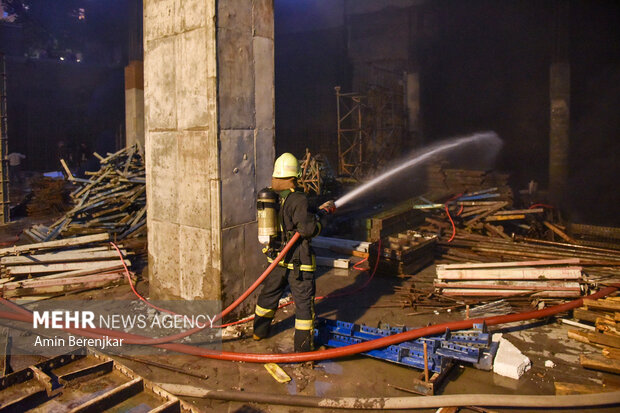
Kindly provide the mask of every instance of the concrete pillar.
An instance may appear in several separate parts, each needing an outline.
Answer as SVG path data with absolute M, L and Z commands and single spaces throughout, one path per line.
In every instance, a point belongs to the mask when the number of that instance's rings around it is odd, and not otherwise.
M 408 123 L 409 143 L 411 147 L 418 147 L 422 145 L 421 138 L 420 109 L 420 77 L 418 72 L 414 72 L 412 73 L 406 73 L 406 107 L 408 119 Z
M 274 158 L 274 83 L 273 0 L 144 0 L 146 147 L 150 295 L 161 298 L 221 299 L 226 306 L 254 281 L 266 264 L 257 240 L 255 200 L 257 190 L 269 184 Z M 244 305 L 244 312 L 254 303 Z
M 550 131 L 549 154 L 549 190 L 551 198 L 556 201 L 561 199 L 565 193 L 568 176 L 569 166 L 569 146 L 570 112 L 570 67 L 568 62 L 560 62 L 556 63 L 552 63 L 550 69 Z
M 563 0 L 554 0 L 553 4 L 551 41 L 550 92 L 550 120 L 549 163 L 549 193 L 552 200 L 560 203 L 566 194 L 569 166 L 569 142 L 570 120 L 570 80 L 569 43 L 570 3 Z
M 144 122 L 144 86 L 143 63 L 141 60 L 132 60 L 125 68 L 125 108 L 126 114 L 125 118 L 126 128 L 126 145 L 131 146 L 138 142 L 143 148 L 145 143 Z

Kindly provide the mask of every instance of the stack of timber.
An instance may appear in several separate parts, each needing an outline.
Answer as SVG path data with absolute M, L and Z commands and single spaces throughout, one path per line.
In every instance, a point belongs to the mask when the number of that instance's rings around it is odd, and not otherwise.
M 547 260 L 577 258 L 587 275 L 594 278 L 612 276 L 617 273 L 620 268 L 620 252 L 615 250 L 584 246 L 567 243 L 554 242 L 519 236 L 515 236 L 514 239 L 504 239 L 459 232 L 450 243 L 444 239 L 438 240 L 438 252 L 443 260 L 455 262 L 470 262 L 477 263 L 522 260 Z
M 377 268 L 377 274 L 384 275 L 402 275 L 413 274 L 417 272 L 430 264 L 434 261 L 435 251 L 435 247 L 437 239 L 436 235 L 425 235 L 417 231 L 410 230 L 390 236 L 382 240 L 380 253 L 378 253 L 379 243 L 374 243 L 370 245 L 369 252 L 369 262 L 370 268 L 374 268 L 378 257 L 379 261 Z
M 450 169 L 445 167 L 445 163 L 439 162 L 434 162 L 428 164 L 427 171 L 427 190 L 430 192 L 448 192 L 456 194 L 474 191 L 478 191 L 485 188 L 496 187 L 499 194 L 498 198 L 512 204 L 513 194 L 511 189 L 508 184 L 509 175 L 499 173 L 492 171 L 457 169 Z
M 69 293 L 116 285 L 127 282 L 126 274 L 118 253 L 109 243 L 110 236 L 106 233 L 102 233 L 46 242 L 23 245 L 0 249 L 0 292 L 4 298 L 14 298 L 21 297 L 33 300 Z M 120 246 L 120 251 L 127 266 L 131 266 L 127 251 Z
M 408 200 L 394 207 L 379 213 L 366 219 L 365 224 L 366 230 L 365 239 L 370 242 L 374 242 L 400 232 L 406 231 L 421 225 L 424 221 L 425 213 L 412 207 L 414 200 Z
M 579 297 L 582 291 L 580 284 L 582 274 L 578 259 L 567 259 L 565 260 L 544 260 L 538 261 L 461 264 L 438 265 L 436 269 L 437 278 L 434 283 L 435 288 L 444 295 L 449 296 L 483 297 L 502 297 L 526 294 L 537 297 Z
M 32 181 L 30 185 L 31 186 L 32 196 L 26 207 L 28 216 L 34 217 L 46 215 L 64 213 L 67 209 L 68 201 L 67 192 L 65 189 L 65 181 L 54 179 L 47 177 L 41 177 Z
M 100 170 L 96 172 L 87 172 L 91 179 L 83 179 L 74 177 L 65 163 L 61 160 L 69 181 L 79 186 L 70 194 L 75 206 L 43 232 L 41 228 L 29 235 L 36 241 L 49 241 L 70 236 L 98 233 L 105 231 L 114 235 L 115 239 L 119 240 L 124 238 L 144 236 L 146 229 L 145 167 L 138 146 L 136 145 L 103 157 L 95 153 L 101 164 Z
M 580 354 L 580 365 L 585 368 L 620 374 L 620 297 L 610 297 L 603 299 L 595 300 L 583 299 L 583 306 L 573 311 L 573 318 L 583 323 L 584 330 L 569 330 L 568 337 L 581 342 L 589 344 L 600 349 L 600 354 Z

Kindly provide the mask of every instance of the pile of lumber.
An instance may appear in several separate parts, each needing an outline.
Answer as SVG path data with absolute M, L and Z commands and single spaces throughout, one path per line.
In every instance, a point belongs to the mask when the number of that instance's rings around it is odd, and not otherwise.
M 65 188 L 65 181 L 54 179 L 47 177 L 41 177 L 32 181 L 30 185 L 31 186 L 32 196 L 27 205 L 27 212 L 28 216 L 34 217 L 46 215 L 63 213 L 67 210 L 68 200 L 67 194 Z
M 436 279 L 433 286 L 445 296 L 489 297 L 502 297 L 529 294 L 527 296 L 544 297 L 579 297 L 582 290 L 580 284 L 582 277 L 581 269 L 578 258 L 577 259 L 551 260 L 516 262 L 506 262 L 438 265 L 436 269 Z
M 375 242 L 388 236 L 414 228 L 424 223 L 425 214 L 422 211 L 412 208 L 414 200 L 411 199 L 403 202 L 391 208 L 378 213 L 365 219 L 363 224 L 364 230 L 364 239 L 371 242 Z
M 536 239 L 518 236 L 510 240 L 459 232 L 450 243 L 445 237 L 438 242 L 439 247 L 438 252 L 443 260 L 454 262 L 467 262 L 480 263 L 501 261 L 530 260 L 547 260 L 577 258 L 587 274 L 593 278 L 611 276 L 617 273 L 620 268 L 620 253 L 616 250 L 612 250 Z
M 444 203 L 437 203 L 427 202 L 422 198 L 414 205 L 414 209 L 425 212 L 424 218 L 425 224 L 417 229 L 432 232 L 445 236 L 450 237 L 453 232 L 452 221 L 457 233 L 471 233 L 509 240 L 512 233 L 529 233 L 541 229 L 557 233 L 563 233 L 559 227 L 550 223 L 543 208 L 515 209 L 510 207 L 511 201 L 501 199 L 501 194 L 493 187 L 470 193 L 463 194 L 454 199 L 450 199 Z
M 439 162 L 434 162 L 428 164 L 427 171 L 427 190 L 430 192 L 448 192 L 456 194 L 480 190 L 485 188 L 496 187 L 499 194 L 499 199 L 512 203 L 513 195 L 512 191 L 508 184 L 509 175 L 499 173 L 492 171 L 457 169 L 451 169 L 445 168 L 445 163 Z
M 36 241 L 49 241 L 70 236 L 99 233 L 105 231 L 114 235 L 117 240 L 129 237 L 140 237 L 146 232 L 146 216 L 145 167 L 138 146 L 134 146 L 119 151 L 104 158 L 96 153 L 102 166 L 98 172 L 86 172 L 90 179 L 75 178 L 65 163 L 61 160 L 69 181 L 78 186 L 70 195 L 74 203 L 74 207 L 49 227 L 39 227 L 28 235 Z
M 590 344 L 601 349 L 601 354 L 581 354 L 580 359 L 581 366 L 586 368 L 620 374 L 620 297 L 611 297 L 597 300 L 584 299 L 582 307 L 574 310 L 572 317 L 584 323 L 585 330 L 572 330 L 568 331 L 568 337 L 581 342 Z
M 126 273 L 117 251 L 109 243 L 110 236 L 106 233 L 102 233 L 46 242 L 23 245 L 0 249 L 0 292 L 4 298 L 25 298 L 31 300 L 47 298 L 53 296 L 121 284 L 127 282 Z M 128 252 L 121 247 L 120 251 L 128 267 L 132 264 L 127 258 Z
M 435 251 L 435 245 L 438 238 L 434 235 L 426 235 L 416 231 L 408 230 L 383 239 L 381 245 L 381 252 L 377 251 L 379 244 L 375 243 L 371 244 L 369 251 L 369 262 L 370 268 L 374 268 L 378 257 L 379 261 L 377 268 L 377 274 L 384 275 L 402 275 L 413 274 L 417 272 L 430 264 L 434 261 Z

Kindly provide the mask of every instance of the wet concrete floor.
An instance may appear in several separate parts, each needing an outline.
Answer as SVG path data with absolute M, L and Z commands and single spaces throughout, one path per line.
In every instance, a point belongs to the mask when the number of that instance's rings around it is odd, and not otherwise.
M 314 365 L 284 364 L 280 365 L 293 379 L 287 384 L 278 384 L 261 364 L 229 362 L 176 354 L 158 350 L 151 360 L 209 376 L 205 380 L 119 358 L 118 360 L 151 381 L 185 384 L 212 389 L 237 390 L 285 395 L 292 394 L 330 397 L 351 396 L 363 397 L 402 396 L 419 397 L 396 389 L 390 385 L 412 389 L 412 379 L 420 374 L 418 370 L 360 356 L 320 362 Z M 568 339 L 566 333 L 569 328 L 553 319 L 534 323 L 495 327 L 532 360 L 532 368 L 518 381 L 467 366 L 454 368 L 437 394 L 479 393 L 524 395 L 531 394 L 554 394 L 554 381 L 601 385 L 605 380 L 620 383 L 620 376 L 582 369 L 578 364 L 579 353 L 597 353 L 597 348 Z M 398 308 L 395 287 L 415 279 L 417 288 L 428 288 L 435 274 L 432 265 L 410 279 L 375 277 L 367 287 L 354 295 L 322 301 L 316 305 L 317 316 L 365 324 L 375 327 L 380 323 L 387 323 L 393 326 L 421 326 L 462 318 L 461 312 L 411 316 L 412 308 Z M 277 352 L 291 352 L 293 348 L 294 307 L 290 306 L 277 312 L 273 337 L 257 342 L 253 341 L 249 323 L 240 328 L 240 337 L 225 338 L 223 350 L 254 353 Z M 323 270 L 318 272 L 317 285 L 317 296 L 356 289 L 366 282 L 368 275 L 355 270 Z M 324 409 L 217 401 L 185 398 L 205 411 L 226 412 L 280 412 L 333 411 Z M 71 299 L 134 299 L 128 285 L 71 295 Z M 38 361 L 24 356 L 12 358 L 16 370 Z M 618 411 L 618 407 L 594 410 L 578 410 L 607 412 Z M 148 287 L 142 282 L 138 287 L 143 294 L 147 295 Z M 555 368 L 544 367 L 547 360 L 553 361 Z M 522 411 L 515 409 L 491 409 L 495 411 Z M 248 299 L 255 302 L 256 293 Z

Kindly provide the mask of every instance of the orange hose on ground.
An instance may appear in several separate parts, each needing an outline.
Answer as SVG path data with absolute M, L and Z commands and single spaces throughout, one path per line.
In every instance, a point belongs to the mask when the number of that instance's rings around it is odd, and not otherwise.
M 541 310 L 536 310 L 527 312 L 450 322 L 424 327 L 385 337 L 361 343 L 338 348 L 302 353 L 274 354 L 258 354 L 230 352 L 211 350 L 185 344 L 175 343 L 157 344 L 156 347 L 178 352 L 207 358 L 223 360 L 259 363 L 288 363 L 323 360 L 349 356 L 431 335 L 443 334 L 446 329 L 457 330 L 471 328 L 473 324 L 486 323 L 488 326 L 547 317 L 583 306 L 583 297 L 564 304 L 558 305 Z M 97 338 L 109 337 L 123 339 L 125 344 L 139 344 L 150 339 L 137 335 L 121 332 L 102 329 L 85 329 L 65 328 L 66 331 L 88 337 Z M 32 315 L 23 314 L 24 310 L 20 314 L 9 312 L 0 312 L 0 318 L 8 319 L 32 323 Z M 584 298 L 595 299 L 601 298 L 618 290 L 620 284 L 614 284 Z M 7 300 L 0 298 L 0 303 L 7 304 Z

